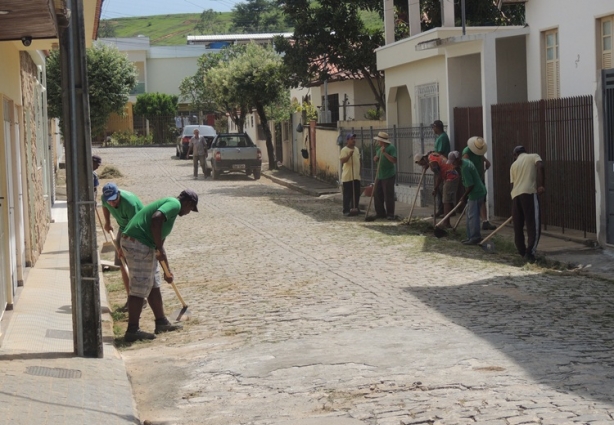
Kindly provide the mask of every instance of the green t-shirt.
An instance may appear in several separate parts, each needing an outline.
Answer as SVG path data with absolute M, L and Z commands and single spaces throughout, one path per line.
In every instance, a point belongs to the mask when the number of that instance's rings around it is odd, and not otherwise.
M 437 138 L 435 142 L 434 151 L 440 153 L 446 157 L 447 159 L 449 152 L 450 154 L 450 143 L 449 138 L 446 132 L 442 132 Z
M 130 192 L 125 190 L 120 190 L 120 201 L 117 208 L 112 207 L 102 196 L 102 204 L 107 209 L 117 222 L 120 230 L 123 233 L 126 226 L 131 219 L 135 216 L 137 212 L 143 209 L 143 204 L 137 196 Z
M 380 154 L 381 150 L 381 146 L 376 152 L 376 154 L 381 162 L 381 164 L 376 165 L 379 167 L 378 180 L 381 180 L 393 177 L 395 174 L 395 164 L 386 157 Z M 397 157 L 396 147 L 390 143 L 385 147 L 385 152 L 389 155 L 395 158 Z
M 126 235 L 131 237 L 152 248 L 156 248 L 151 230 L 152 216 L 157 211 L 163 213 L 166 219 L 162 226 L 162 234 L 161 236 L 163 240 L 169 235 L 176 219 L 181 209 L 181 202 L 176 198 L 172 197 L 168 197 L 157 200 L 141 209 L 130 221 L 123 232 Z
M 476 168 L 470 160 L 466 159 L 462 159 L 462 163 L 461 170 L 463 187 L 467 187 L 474 186 L 468 197 L 469 200 L 478 200 L 483 199 L 486 195 L 486 188 L 482 182 L 480 177 Z
M 484 156 L 480 155 L 477 155 L 471 151 L 471 150 L 467 145 L 462 152 L 462 156 L 467 155 L 468 155 L 468 159 L 473 163 L 481 177 L 482 181 L 484 181 L 483 177 L 484 173 Z

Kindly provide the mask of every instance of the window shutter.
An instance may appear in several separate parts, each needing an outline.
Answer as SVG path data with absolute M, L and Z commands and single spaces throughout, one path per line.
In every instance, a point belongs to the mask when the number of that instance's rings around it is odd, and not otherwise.
M 546 98 L 550 99 L 555 98 L 556 89 L 555 84 L 555 73 L 556 75 L 555 62 L 553 61 L 548 61 L 546 64 Z
M 609 69 L 613 67 L 612 64 L 612 52 L 610 51 L 604 51 L 602 55 L 602 68 L 605 69 Z

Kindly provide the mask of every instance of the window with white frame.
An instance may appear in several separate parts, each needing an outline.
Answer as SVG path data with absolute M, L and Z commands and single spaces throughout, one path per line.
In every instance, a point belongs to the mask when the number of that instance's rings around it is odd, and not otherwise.
M 440 119 L 439 114 L 439 91 L 438 82 L 415 86 L 418 109 L 418 114 L 419 122 L 423 125 L 429 125 L 436 120 Z
M 612 60 L 612 32 L 614 25 L 614 15 L 612 15 L 601 19 L 601 69 L 609 69 L 613 67 Z
M 559 53 L 558 29 L 557 29 L 544 32 L 545 50 L 545 73 L 546 95 L 546 99 L 559 98 L 560 96 L 560 76 Z

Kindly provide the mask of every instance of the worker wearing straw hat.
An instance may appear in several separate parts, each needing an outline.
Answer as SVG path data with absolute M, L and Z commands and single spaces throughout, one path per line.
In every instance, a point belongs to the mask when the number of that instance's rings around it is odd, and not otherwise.
M 385 132 L 381 132 L 373 139 L 379 143 L 379 147 L 373 160 L 378 163 L 377 183 L 374 189 L 374 205 L 377 218 L 386 218 L 390 220 L 396 219 L 395 212 L 395 187 L 397 155 L 396 149 L 389 139 L 389 135 Z
M 485 183 L 484 172 L 490 168 L 491 164 L 489 160 L 485 156 L 487 149 L 487 145 L 485 141 L 482 137 L 475 136 L 468 139 L 467 146 L 462 152 L 462 157 L 469 160 L 473 163 L 481 177 L 482 183 Z M 480 215 L 482 222 L 482 230 L 494 230 L 496 227 L 489 222 L 487 212 L 486 203 L 485 199 L 481 206 Z

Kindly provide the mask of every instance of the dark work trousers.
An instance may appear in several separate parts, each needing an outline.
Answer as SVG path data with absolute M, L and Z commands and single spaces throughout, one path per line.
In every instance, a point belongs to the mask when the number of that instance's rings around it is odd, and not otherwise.
M 442 201 L 443 195 L 443 185 L 440 185 L 436 191 L 436 196 L 435 194 L 437 207 L 436 214 L 439 215 L 444 215 L 444 211 L 443 200 Z
M 541 230 L 541 224 L 539 198 L 537 194 L 521 194 L 512 199 L 512 211 L 515 239 L 515 245 L 520 255 L 524 256 L 528 254 L 535 256 L 537 246 L 539 242 Z M 524 225 L 527 229 L 527 242 L 525 246 Z
M 395 180 L 396 176 L 391 177 L 383 180 L 378 180 L 375 188 L 374 199 L 374 205 L 377 217 L 395 217 Z
M 342 190 L 343 196 L 343 213 L 349 213 L 351 208 L 355 208 L 359 209 L 359 202 L 361 193 L 360 180 L 355 180 L 347 182 L 343 182 Z M 353 195 L 354 197 L 354 203 L 352 203 Z

